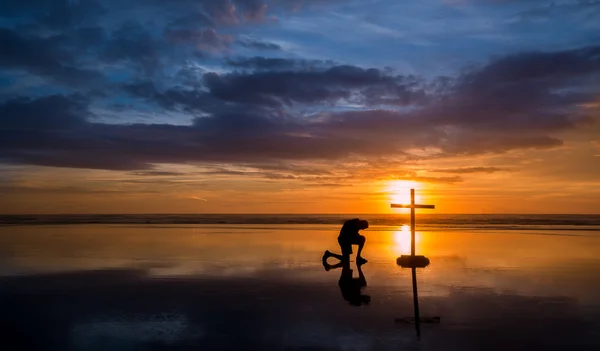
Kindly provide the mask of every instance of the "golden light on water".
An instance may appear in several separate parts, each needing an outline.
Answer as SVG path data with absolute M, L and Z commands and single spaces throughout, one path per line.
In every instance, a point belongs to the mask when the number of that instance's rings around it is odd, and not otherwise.
M 419 203 L 420 197 L 418 191 L 421 187 L 419 183 L 414 181 L 400 180 L 393 180 L 388 182 L 386 189 L 386 191 L 389 195 L 391 203 L 398 204 L 411 204 L 410 189 L 416 189 L 415 202 Z
M 393 233 L 393 238 L 396 246 L 397 254 L 411 254 L 411 231 L 409 225 L 403 225 Z M 415 234 L 415 245 L 417 246 L 420 241 L 420 237 L 418 231 Z

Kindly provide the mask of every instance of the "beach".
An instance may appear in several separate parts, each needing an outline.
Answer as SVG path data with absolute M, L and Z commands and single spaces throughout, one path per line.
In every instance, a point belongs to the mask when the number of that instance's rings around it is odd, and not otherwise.
M 420 310 L 423 317 L 440 317 L 440 323 L 421 323 L 421 339 L 416 338 L 414 324 L 397 322 L 413 316 L 411 272 L 396 265 L 397 256 L 410 253 L 410 229 L 405 222 L 372 226 L 363 233 L 368 239 L 362 255 L 370 261 L 361 267 L 367 284 L 360 293 L 370 296 L 370 303 L 357 306 L 348 303 L 339 285 L 342 268 L 326 270 L 321 259 L 324 251 L 340 252 L 336 241 L 340 226 L 332 223 L 198 223 L 130 223 L 110 223 L 7 225 L 0 228 L 0 341 L 2 350 L 395 350 L 404 349 L 427 350 L 560 350 L 564 349 L 595 350 L 600 347 L 600 228 L 596 225 L 572 225 L 561 223 L 522 225 L 477 224 L 464 227 L 447 225 L 425 225 L 417 230 L 416 252 L 429 258 L 432 264 L 417 271 Z M 350 262 L 353 277 L 360 275 L 354 262 Z
M 89 0 L 0 0 L 0 351 L 272 351 L 439 351 L 600 351 L 600 0 L 540 1 L 477 0 L 409 1 L 387 0 Z

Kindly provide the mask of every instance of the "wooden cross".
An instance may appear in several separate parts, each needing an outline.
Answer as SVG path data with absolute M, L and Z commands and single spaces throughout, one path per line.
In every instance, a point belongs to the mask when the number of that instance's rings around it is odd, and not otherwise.
M 411 256 L 415 257 L 415 208 L 431 209 L 435 209 L 435 205 L 427 205 L 415 204 L 415 193 L 414 189 L 411 189 L 411 204 L 391 204 L 391 208 L 411 208 Z
M 423 268 L 429 265 L 430 262 L 428 258 L 424 256 L 415 256 L 415 209 L 419 208 L 428 209 L 435 209 L 435 205 L 427 205 L 415 204 L 415 194 L 414 189 L 411 189 L 411 204 L 391 204 L 392 208 L 411 208 L 411 256 L 401 255 L 397 260 L 397 264 L 404 268 L 412 268 L 412 274 L 413 299 L 414 307 L 414 319 L 417 336 L 420 339 L 420 323 L 422 319 L 425 322 L 439 323 L 440 319 L 439 317 L 425 318 L 420 317 L 418 298 L 418 292 L 416 276 L 416 268 Z M 407 319 L 396 319 L 396 322 L 401 322 Z

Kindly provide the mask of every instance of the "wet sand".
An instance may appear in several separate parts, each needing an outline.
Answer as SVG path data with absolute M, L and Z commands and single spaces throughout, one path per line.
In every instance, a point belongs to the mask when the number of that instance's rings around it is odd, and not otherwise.
M 460 231 L 442 230 L 418 232 L 417 252 L 429 257 L 432 265 L 418 271 L 421 316 L 440 316 L 440 324 L 423 324 L 421 341 L 416 338 L 413 324 L 395 324 L 395 319 L 414 315 L 410 271 L 397 266 L 394 259 L 410 249 L 408 228 L 371 228 L 366 231 L 367 245 L 363 254 L 369 261 L 362 269 L 367 284 L 360 293 L 371 297 L 368 305 L 352 306 L 338 284 L 343 269 L 325 270 L 321 260 L 324 249 L 339 251 L 336 241 L 338 227 L 326 225 L 154 225 L 148 226 L 74 225 L 56 226 L 3 227 L 0 242 L 0 348 L 10 350 L 323 350 L 498 350 L 563 349 L 594 350 L 600 348 L 600 244 L 599 232 L 576 230 L 480 230 Z M 351 275 L 359 277 L 353 261 Z

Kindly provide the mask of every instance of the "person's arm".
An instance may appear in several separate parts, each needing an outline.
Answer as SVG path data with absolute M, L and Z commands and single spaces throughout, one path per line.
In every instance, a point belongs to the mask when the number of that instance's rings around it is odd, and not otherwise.
M 359 234 L 360 228 L 360 219 L 358 218 L 354 218 L 356 219 L 352 219 L 352 234 L 355 236 L 361 235 Z

